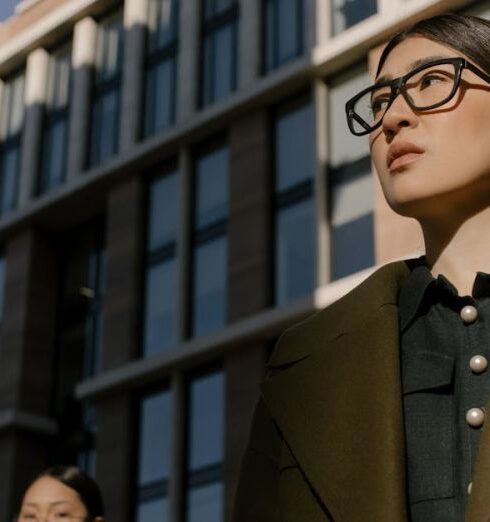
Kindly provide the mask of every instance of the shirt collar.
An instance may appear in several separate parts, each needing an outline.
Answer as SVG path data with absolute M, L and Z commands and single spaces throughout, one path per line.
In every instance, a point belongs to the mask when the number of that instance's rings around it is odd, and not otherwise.
M 400 330 L 403 331 L 413 319 L 417 313 L 428 290 L 435 284 L 435 280 L 425 262 L 425 255 L 414 261 L 413 267 L 409 276 L 401 288 L 399 293 L 398 302 L 400 326 Z
M 415 317 L 421 308 L 423 303 L 431 296 L 435 299 L 437 294 L 439 300 L 458 310 L 465 304 L 463 302 L 474 303 L 474 299 L 490 298 L 490 274 L 482 272 L 477 272 L 472 289 L 472 297 L 468 296 L 459 296 L 457 290 L 454 286 L 445 276 L 441 274 L 435 279 L 432 275 L 429 268 L 426 263 L 424 255 L 414 261 L 411 273 L 400 290 L 398 300 L 400 327 L 402 333 Z

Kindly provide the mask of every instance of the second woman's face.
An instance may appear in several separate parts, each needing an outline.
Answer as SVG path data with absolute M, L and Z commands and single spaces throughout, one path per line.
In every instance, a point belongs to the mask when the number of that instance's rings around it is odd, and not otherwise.
M 401 95 L 397 96 L 385 115 L 382 126 L 370 135 L 371 152 L 386 199 L 392 208 L 399 213 L 421 220 L 428 219 L 443 219 L 451 213 L 459 212 L 464 213 L 473 212 L 472 207 L 490 206 L 490 85 L 469 70 L 463 69 L 461 86 L 453 99 L 441 107 L 425 112 L 412 110 Z M 412 69 L 414 61 L 430 57 L 446 57 L 465 56 L 451 48 L 422 37 L 410 37 L 394 48 L 388 56 L 380 74 L 392 79 L 404 75 Z M 405 149 L 410 151 L 396 161 L 391 161 L 394 155 L 402 154 Z

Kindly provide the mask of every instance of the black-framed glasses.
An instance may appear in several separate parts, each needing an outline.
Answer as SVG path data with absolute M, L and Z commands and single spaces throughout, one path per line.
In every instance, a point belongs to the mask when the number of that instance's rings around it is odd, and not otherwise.
M 405 75 L 395 79 L 375 84 L 365 89 L 346 102 L 345 107 L 349 129 L 355 136 L 362 136 L 368 134 L 381 126 L 385 114 L 399 93 L 413 110 L 424 111 L 434 109 L 443 105 L 452 99 L 460 84 L 462 71 L 465 67 L 490 84 L 490 76 L 464 58 L 460 57 L 454 58 L 440 59 L 427 63 L 416 68 Z

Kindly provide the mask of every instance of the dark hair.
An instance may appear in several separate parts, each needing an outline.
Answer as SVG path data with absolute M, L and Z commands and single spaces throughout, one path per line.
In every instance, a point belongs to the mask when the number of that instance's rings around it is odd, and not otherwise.
M 73 490 L 78 494 L 88 513 L 89 520 L 94 520 L 95 518 L 104 516 L 104 508 L 102 496 L 100 490 L 95 481 L 77 467 L 71 466 L 54 466 L 44 471 L 38 476 L 36 480 L 43 477 L 49 477 L 57 480 Z
M 378 76 L 390 52 L 400 43 L 410 37 L 420 36 L 448 46 L 462 53 L 490 74 L 490 21 L 475 16 L 452 14 L 444 14 L 421 20 L 410 27 L 397 34 L 388 42 L 381 55 L 376 74 Z

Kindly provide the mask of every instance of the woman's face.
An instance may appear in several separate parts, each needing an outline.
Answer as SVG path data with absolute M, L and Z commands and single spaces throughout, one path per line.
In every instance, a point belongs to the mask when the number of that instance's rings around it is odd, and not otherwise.
M 84 520 L 88 514 L 84 505 L 76 491 L 53 478 L 45 476 L 38 479 L 29 487 L 24 496 L 19 517 L 19 522 L 57 521 L 60 520 L 75 521 Z
M 490 85 L 465 68 L 459 90 L 447 104 L 433 110 L 421 112 L 412 110 L 402 96 L 398 95 L 384 117 L 382 126 L 371 134 L 369 139 L 372 157 L 387 201 L 396 212 L 421 220 L 446 217 L 457 212 L 466 213 L 474 211 L 476 207 L 490 206 Z M 414 61 L 431 56 L 438 57 L 465 56 L 449 47 L 422 37 L 410 37 L 394 48 L 388 56 L 380 74 L 391 79 L 399 77 L 409 72 Z M 406 154 L 389 165 L 390 157 L 398 144 L 415 146 L 418 151 Z

